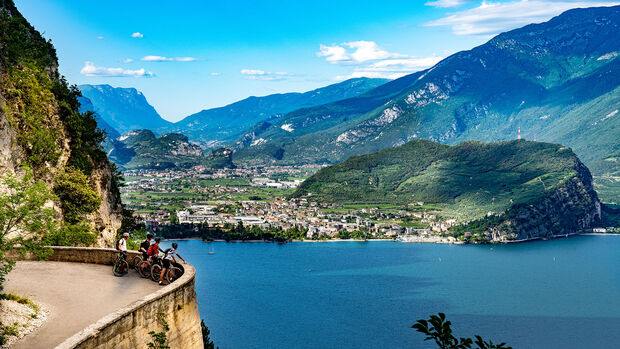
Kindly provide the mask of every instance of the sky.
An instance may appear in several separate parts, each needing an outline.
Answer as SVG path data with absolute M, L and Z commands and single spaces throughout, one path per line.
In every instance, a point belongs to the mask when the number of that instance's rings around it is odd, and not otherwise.
M 543 22 L 570 8 L 617 5 L 620 1 L 596 0 L 509 0 L 485 1 L 463 0 L 314 0 L 310 1 L 254 0 L 239 1 L 183 0 L 170 1 L 150 0 L 119 1 L 47 0 L 14 0 L 24 16 L 55 45 L 60 60 L 60 71 L 71 84 L 109 84 L 116 87 L 133 87 L 143 92 L 150 104 L 166 119 L 174 122 L 201 110 L 226 105 L 247 97 L 289 92 L 303 92 L 355 77 L 395 78 L 430 67 L 451 54 L 483 44 L 498 33 L 532 23 Z

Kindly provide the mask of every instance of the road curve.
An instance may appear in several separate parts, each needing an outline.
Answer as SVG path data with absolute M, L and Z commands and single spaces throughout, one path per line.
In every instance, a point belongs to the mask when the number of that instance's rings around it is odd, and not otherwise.
M 8 276 L 4 292 L 16 294 L 46 305 L 50 312 L 47 321 L 41 328 L 26 336 L 13 345 L 11 349 L 52 348 L 106 315 L 125 307 L 162 288 L 150 280 L 140 278 L 134 270 L 124 277 L 116 277 L 112 275 L 112 266 L 85 263 L 20 261 Z

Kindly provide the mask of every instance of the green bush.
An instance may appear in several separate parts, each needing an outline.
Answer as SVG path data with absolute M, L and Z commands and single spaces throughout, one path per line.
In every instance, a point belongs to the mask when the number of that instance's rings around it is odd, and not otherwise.
M 60 200 L 66 222 L 70 224 L 76 224 L 87 214 L 91 213 L 98 209 L 101 203 L 101 198 L 89 182 L 85 174 L 74 168 L 69 167 L 56 178 L 54 190 Z
M 90 228 L 86 222 L 81 221 L 76 224 L 63 224 L 60 228 L 54 229 L 45 234 L 43 238 L 43 243 L 48 246 L 90 246 L 96 242 L 96 235 L 90 231 Z

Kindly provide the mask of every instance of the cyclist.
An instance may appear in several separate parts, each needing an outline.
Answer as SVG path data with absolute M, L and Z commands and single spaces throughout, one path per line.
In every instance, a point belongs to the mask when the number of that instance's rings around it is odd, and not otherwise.
M 128 233 L 124 233 L 120 240 L 117 243 L 117 250 L 121 251 L 122 256 L 123 254 L 123 259 L 126 259 L 127 251 L 127 245 L 126 240 L 128 239 L 129 235 Z
M 172 243 L 172 248 L 165 250 L 165 256 L 163 260 L 163 268 L 160 276 L 159 285 L 164 285 L 163 280 L 163 278 L 165 274 L 170 267 L 172 261 L 177 264 L 176 258 L 175 260 L 175 255 L 179 257 L 183 262 L 187 262 L 182 258 L 182 256 L 177 253 L 178 244 L 176 243 Z
M 152 261 L 158 257 L 160 251 L 159 250 L 159 244 L 161 240 L 158 236 L 156 239 L 155 237 L 155 243 L 150 245 L 150 246 L 147 251 L 147 254 Z
M 149 255 L 147 253 L 150 247 L 151 243 L 150 243 L 153 237 L 154 236 L 150 233 L 148 233 L 146 237 L 146 240 L 141 243 L 139 251 L 140 252 L 142 253 L 142 258 L 143 260 L 147 260 Z
M 126 267 L 127 269 L 127 264 L 126 260 L 127 256 L 127 245 L 126 241 L 130 235 L 128 233 L 124 233 L 120 240 L 117 242 L 116 247 L 120 252 L 117 258 L 117 260 L 114 264 L 114 271 L 115 275 L 119 276 L 124 274 L 127 272 Z

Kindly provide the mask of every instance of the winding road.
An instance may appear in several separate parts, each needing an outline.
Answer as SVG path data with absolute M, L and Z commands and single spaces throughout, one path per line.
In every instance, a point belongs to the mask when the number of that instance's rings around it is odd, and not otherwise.
M 8 276 L 4 292 L 15 294 L 45 305 L 50 312 L 44 325 L 21 339 L 10 348 L 14 349 L 53 348 L 71 336 L 103 317 L 135 302 L 161 287 L 148 279 L 141 279 L 133 269 L 124 277 L 113 277 L 111 266 L 81 263 L 20 261 Z

